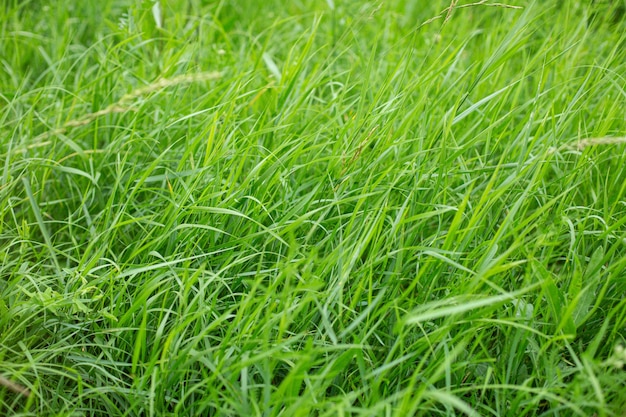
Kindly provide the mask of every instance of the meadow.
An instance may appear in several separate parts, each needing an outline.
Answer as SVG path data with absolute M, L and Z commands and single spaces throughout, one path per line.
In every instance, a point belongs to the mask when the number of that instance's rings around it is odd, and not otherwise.
M 279 0 L 5 0 L 0 6 L 0 416 L 625 416 L 626 404 L 626 26 L 621 1 Z

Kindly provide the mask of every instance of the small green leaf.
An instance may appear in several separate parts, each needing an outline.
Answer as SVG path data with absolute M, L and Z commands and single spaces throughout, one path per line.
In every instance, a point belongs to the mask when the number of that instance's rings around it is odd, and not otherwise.
M 271 55 L 267 53 L 263 53 L 262 57 L 267 68 L 271 74 L 275 77 L 277 81 L 280 81 L 282 77 L 282 74 Z
M 604 247 L 599 247 L 592 255 L 586 269 L 582 279 L 587 285 L 581 290 L 576 298 L 571 301 L 575 303 L 575 308 L 573 309 L 572 318 L 577 328 L 580 326 L 589 318 L 589 311 L 591 306 L 596 298 L 598 286 L 600 285 L 602 276 L 601 269 L 604 258 Z
M 544 282 L 544 288 L 547 300 L 555 323 L 559 323 L 557 330 L 563 329 L 566 334 L 576 335 L 576 328 L 572 319 L 571 314 L 564 315 L 566 305 L 564 297 L 560 290 L 555 284 L 551 277 L 547 276 Z
M 152 8 L 152 12 L 156 26 L 159 30 L 163 28 L 163 21 L 161 4 L 160 0 L 156 0 L 153 5 Z
M 568 287 L 568 299 L 571 303 L 571 301 L 578 297 L 582 289 L 583 274 L 579 259 L 575 256 L 573 260 L 574 267 L 573 274 Z
M 8 315 L 9 311 L 9 310 L 5 302 L 1 299 L 0 300 L 0 319 L 3 318 L 4 318 Z

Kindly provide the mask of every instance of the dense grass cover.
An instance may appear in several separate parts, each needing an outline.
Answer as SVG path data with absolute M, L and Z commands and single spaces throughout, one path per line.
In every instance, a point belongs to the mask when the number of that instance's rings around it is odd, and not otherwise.
M 515 1 L 508 4 L 437 1 L 286 1 L 116 0 L 112 1 L 6 0 L 0 14 L 0 415 L 33 416 L 310 416 L 524 416 L 623 416 L 626 403 L 625 341 L 626 330 L 626 33 L 617 2 Z

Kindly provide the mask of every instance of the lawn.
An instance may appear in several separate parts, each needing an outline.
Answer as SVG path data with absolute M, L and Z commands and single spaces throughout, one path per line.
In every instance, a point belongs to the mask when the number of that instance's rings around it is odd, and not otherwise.
M 626 402 L 626 26 L 623 1 L 324 0 L 4 0 L 0 6 L 0 416 L 625 416 Z

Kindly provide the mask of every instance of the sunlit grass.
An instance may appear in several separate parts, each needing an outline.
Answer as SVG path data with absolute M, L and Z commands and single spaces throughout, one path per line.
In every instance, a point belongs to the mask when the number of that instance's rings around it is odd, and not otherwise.
M 626 41 L 619 3 L 546 2 L 316 2 L 86 1 L 13 1 L 6 2 L 0 18 L 0 415 L 39 416 L 249 415 L 286 416 L 386 415 L 619 416 L 626 407 L 624 356 L 626 316 Z

